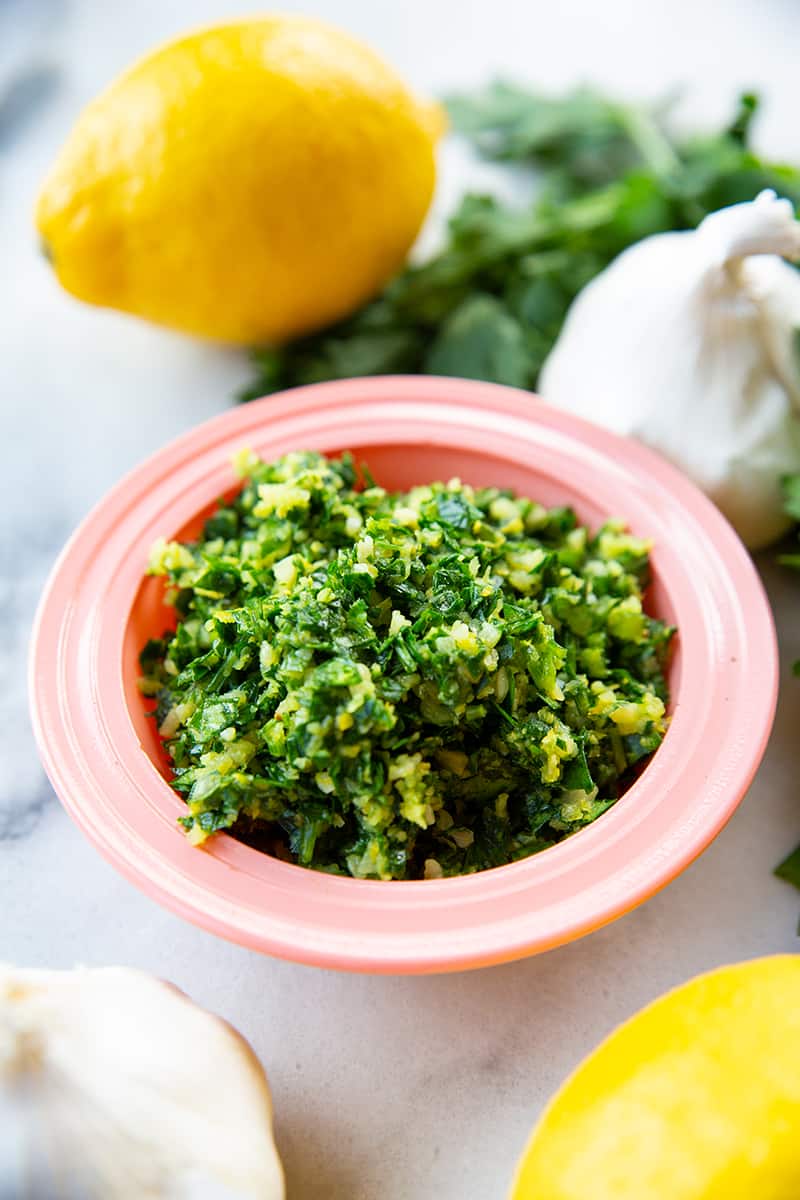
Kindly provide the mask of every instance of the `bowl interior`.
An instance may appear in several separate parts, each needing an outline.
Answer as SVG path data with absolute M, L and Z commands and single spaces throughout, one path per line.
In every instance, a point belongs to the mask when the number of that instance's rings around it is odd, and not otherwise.
M 464 448 L 410 442 L 405 444 L 327 445 L 324 451 L 333 457 L 349 449 L 358 463 L 367 465 L 377 483 L 391 490 L 406 490 L 416 485 L 457 477 L 474 486 L 494 486 L 510 488 L 547 506 L 572 505 L 580 522 L 594 529 L 610 516 L 626 518 L 623 503 L 617 512 L 600 507 L 591 495 L 591 480 L 586 481 L 586 491 L 574 489 L 540 463 L 529 465 Z M 164 780 L 171 777 L 170 765 L 152 717 L 153 703 L 144 698 L 137 687 L 139 654 L 146 641 L 174 627 L 174 611 L 164 604 L 164 580 L 150 577 L 142 580 L 129 614 L 123 641 L 123 681 L 129 714 L 140 745 Z M 646 598 L 647 612 L 670 623 L 677 623 L 674 602 L 658 571 L 657 547 L 652 562 L 653 579 Z M 180 528 L 160 531 L 166 537 L 185 541 L 198 535 L 206 518 L 217 508 L 217 495 L 210 495 L 208 504 Z M 677 638 L 668 671 L 671 707 L 675 704 L 680 682 L 680 646 Z M 239 489 L 233 481 L 223 498 L 231 499 Z M 646 538 L 652 531 L 632 526 L 632 532 Z M 247 442 L 258 453 L 258 439 L 251 436 Z

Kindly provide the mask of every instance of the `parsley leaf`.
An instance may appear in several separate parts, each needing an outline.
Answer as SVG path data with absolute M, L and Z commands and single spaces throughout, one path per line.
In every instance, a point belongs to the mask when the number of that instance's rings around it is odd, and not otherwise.
M 774 874 L 800 890 L 800 844 L 794 851 L 775 868 Z
M 784 477 L 782 481 L 782 489 L 784 502 L 784 506 L 786 513 L 800 522 L 800 474 L 795 474 Z
M 522 326 L 503 303 L 493 296 L 479 294 L 464 300 L 445 321 L 425 360 L 425 373 L 437 375 L 457 375 L 472 379 L 487 380 L 523 387 L 530 383 L 531 367 Z

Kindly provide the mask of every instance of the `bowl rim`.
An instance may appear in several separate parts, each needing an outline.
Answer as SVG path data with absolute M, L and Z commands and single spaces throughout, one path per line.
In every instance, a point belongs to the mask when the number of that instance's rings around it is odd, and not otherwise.
M 407 973 L 456 970 L 510 960 L 572 940 L 613 920 L 658 891 L 695 859 L 723 827 L 741 800 L 762 758 L 774 719 L 778 681 L 777 647 L 771 610 L 751 557 L 717 508 L 673 466 L 641 445 L 541 403 L 528 391 L 446 377 L 384 376 L 316 384 L 267 397 L 216 416 L 172 441 L 127 474 L 93 509 L 73 533 L 54 566 L 37 610 L 29 657 L 29 692 L 34 732 L 45 769 L 65 808 L 108 860 L 146 893 L 205 929 L 252 948 L 296 961 L 339 969 Z M 672 723 L 662 746 L 638 780 L 600 821 L 537 856 L 472 875 L 441 880 L 378 882 L 330 876 L 284 863 L 220 834 L 202 851 L 190 847 L 174 822 L 183 805 L 157 770 L 137 739 L 124 695 L 121 648 L 155 528 L 168 536 L 234 481 L 229 454 L 256 439 L 255 449 L 276 455 L 292 448 L 342 449 L 371 443 L 452 446 L 524 465 L 532 451 L 569 476 L 564 491 L 574 497 L 583 471 L 585 496 L 620 494 L 618 510 L 640 532 L 649 527 L 655 538 L 654 565 L 677 612 L 682 664 Z

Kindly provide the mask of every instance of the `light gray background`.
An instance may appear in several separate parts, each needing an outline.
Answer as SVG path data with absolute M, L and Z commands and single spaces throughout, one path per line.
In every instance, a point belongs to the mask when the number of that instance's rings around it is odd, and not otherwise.
M 800 580 L 760 559 L 777 615 L 784 672 L 778 720 L 766 759 L 745 803 L 711 849 L 667 890 L 616 924 L 572 946 L 516 965 L 447 977 L 414 979 L 344 976 L 271 961 L 205 935 L 155 906 L 104 864 L 62 812 L 39 766 L 25 712 L 25 650 L 33 605 L 58 548 L 86 511 L 124 471 L 179 432 L 228 406 L 231 393 L 249 375 L 242 355 L 189 342 L 122 317 L 84 308 L 60 292 L 36 249 L 29 213 L 39 180 L 81 105 L 138 53 L 185 27 L 253 9 L 221 0 L 0 0 L 0 355 L 3 591 L 0 600 L 0 956 L 28 965 L 126 963 L 166 976 L 243 1029 L 269 1070 L 291 1200 L 385 1200 L 501 1200 L 527 1133 L 547 1096 L 597 1040 L 651 997 L 707 967 L 757 954 L 794 949 L 799 896 L 770 876 L 771 868 L 800 836 L 796 773 L 800 687 L 787 668 L 800 649 L 795 616 Z M 793 0 L 695 0 L 538 3 L 531 0 L 308 0 L 303 9 L 333 19 L 371 41 L 421 90 L 469 86 L 500 71 L 555 90 L 587 78 L 626 94 L 654 95 L 684 85 L 683 117 L 688 123 L 722 119 L 740 86 L 757 86 L 769 96 L 758 138 L 769 151 L 800 162 L 796 85 L 800 8 Z M 493 172 L 469 168 L 462 152 L 446 149 L 437 212 L 445 211 L 468 179 L 486 182 Z

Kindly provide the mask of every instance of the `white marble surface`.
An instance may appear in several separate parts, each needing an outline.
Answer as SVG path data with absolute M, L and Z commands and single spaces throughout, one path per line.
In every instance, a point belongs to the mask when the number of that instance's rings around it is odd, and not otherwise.
M 155 906 L 104 864 L 62 812 L 38 764 L 24 710 L 24 657 L 32 606 L 57 549 L 91 504 L 128 468 L 176 433 L 222 409 L 248 373 L 241 356 L 191 343 L 117 316 L 85 309 L 60 293 L 36 250 L 28 214 L 37 183 L 79 107 L 136 53 L 185 26 L 256 6 L 219 0 L 4 0 L 0 10 L 0 379 L 3 463 L 0 736 L 0 955 L 40 966 L 126 962 L 168 977 L 242 1028 L 268 1067 L 275 1098 L 279 1146 L 286 1164 L 290 1200 L 408 1200 L 430 1194 L 441 1200 L 501 1200 L 529 1128 L 549 1093 L 596 1040 L 645 1001 L 703 968 L 757 954 L 796 949 L 797 894 L 771 877 L 771 867 L 800 837 L 796 774 L 800 686 L 787 669 L 800 650 L 795 612 L 800 580 L 762 561 L 778 620 L 785 676 L 775 733 L 751 793 L 716 843 L 678 881 L 627 918 L 574 945 L 516 965 L 449 977 L 408 979 L 344 976 L 272 961 L 216 940 Z M 800 11 L 794 0 L 668 0 L 576 0 L 562 5 L 531 0 L 405 0 L 308 0 L 303 7 L 338 21 L 378 45 L 417 86 L 434 89 L 470 83 L 501 70 L 555 89 L 588 78 L 626 93 L 654 94 L 683 83 L 687 121 L 720 117 L 741 85 L 763 87 L 770 100 L 760 131 L 762 145 L 800 160 L 800 130 L 796 118 L 796 69 Z M 459 154 L 446 154 L 440 204 L 444 208 L 464 183 Z

